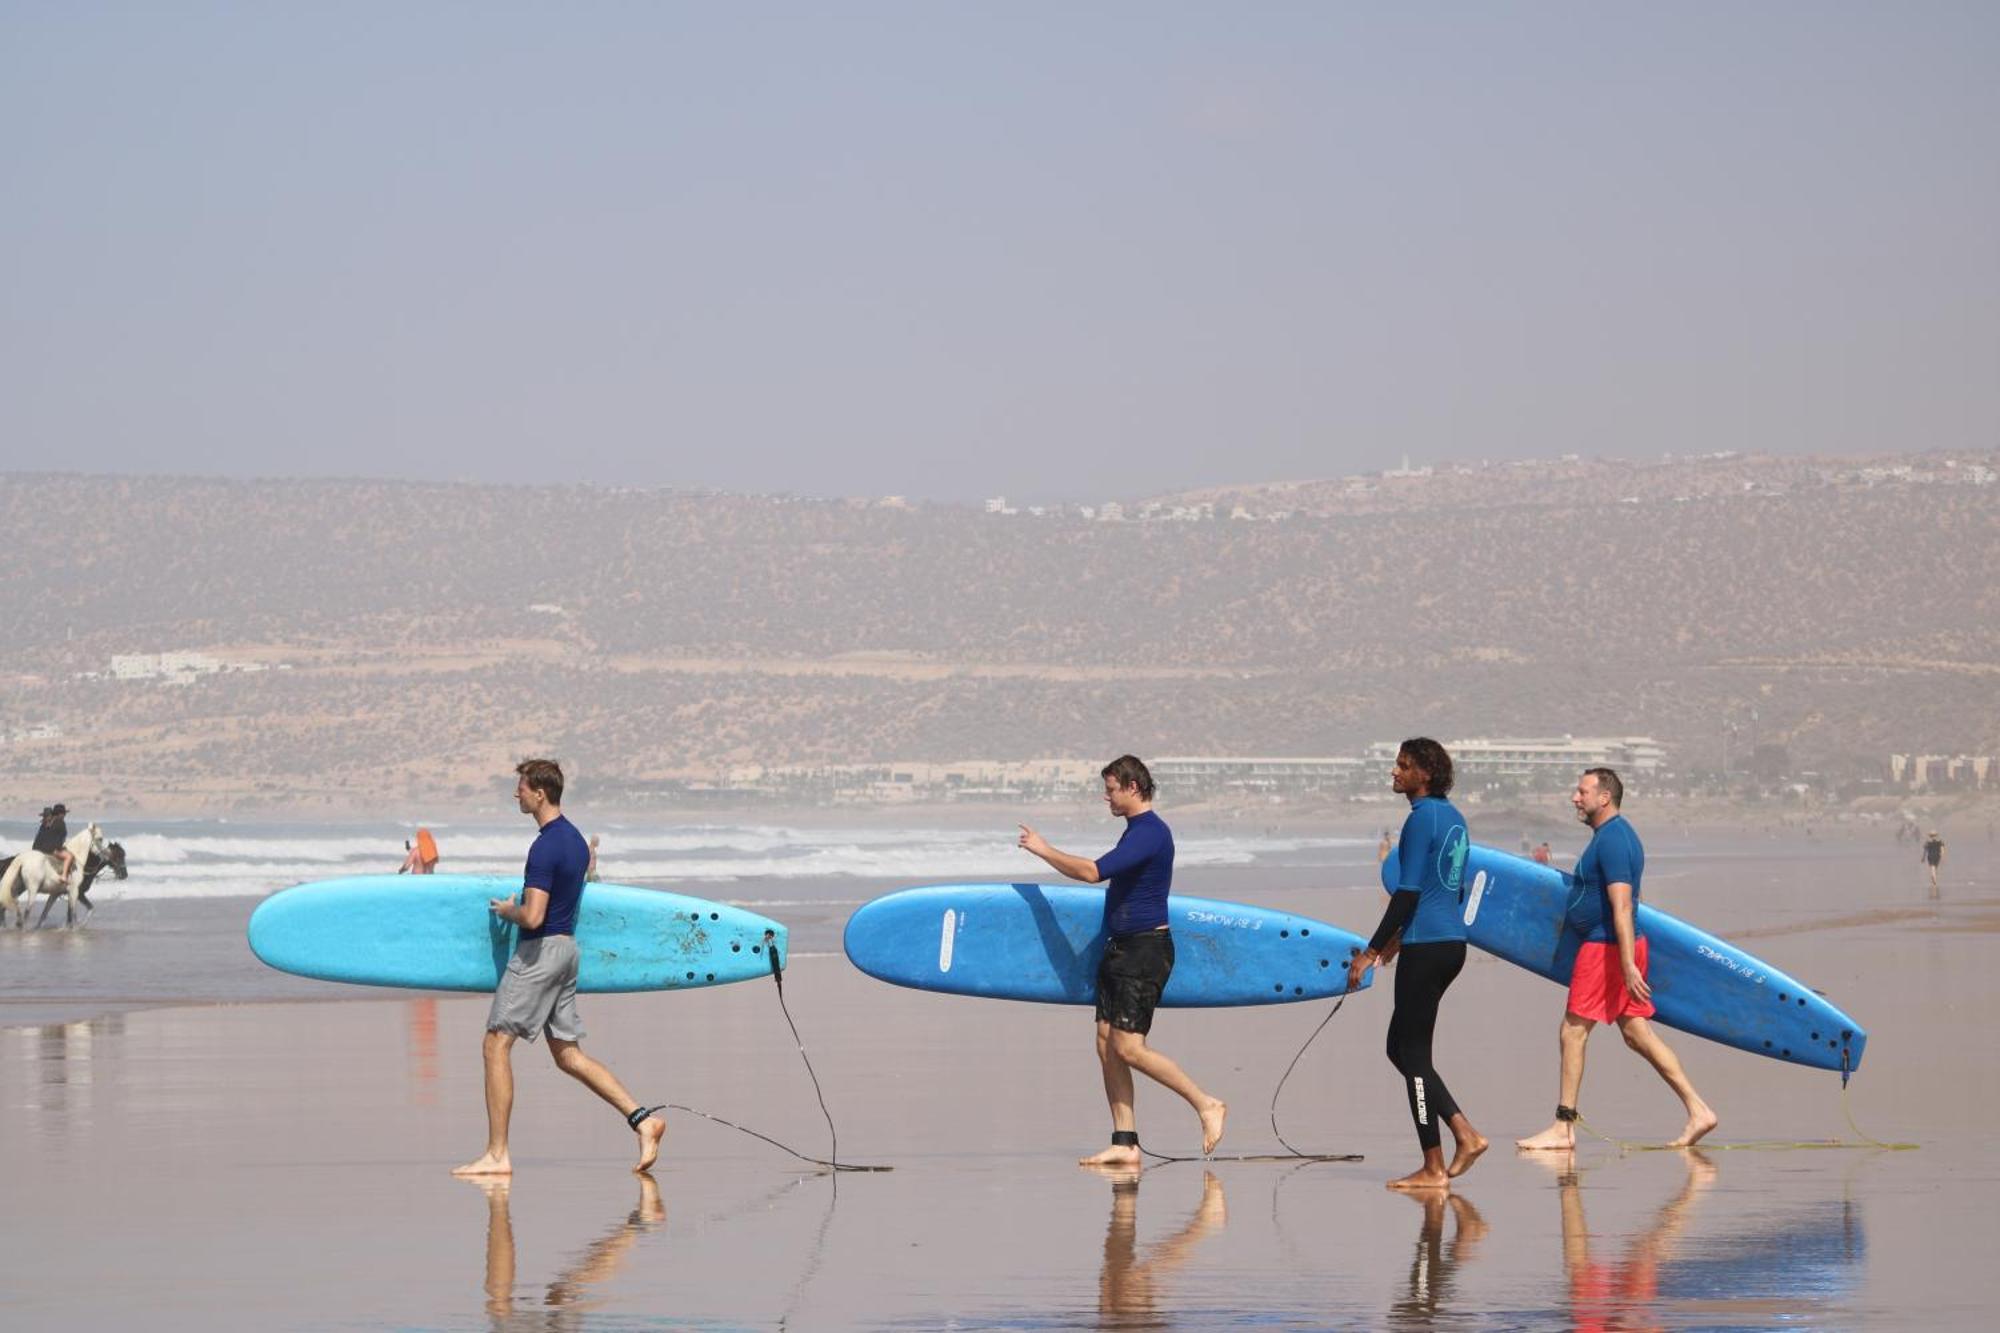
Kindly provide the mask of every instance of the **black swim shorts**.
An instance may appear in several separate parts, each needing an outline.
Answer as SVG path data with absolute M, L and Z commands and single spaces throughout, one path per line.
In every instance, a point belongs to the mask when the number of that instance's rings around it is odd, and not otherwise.
M 1149 1032 L 1154 1011 L 1174 966 L 1174 944 L 1169 930 L 1155 930 L 1110 937 L 1097 973 L 1096 1019 L 1122 1030 L 1143 1034 Z

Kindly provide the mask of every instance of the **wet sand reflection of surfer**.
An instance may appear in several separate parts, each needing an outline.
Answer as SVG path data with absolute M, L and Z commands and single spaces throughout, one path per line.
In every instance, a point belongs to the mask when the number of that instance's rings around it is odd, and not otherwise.
M 1134 1168 L 1092 1167 L 1112 1183 L 1112 1208 L 1106 1231 L 1099 1285 L 1099 1328 L 1150 1328 L 1162 1325 L 1156 1281 L 1185 1263 L 1197 1242 L 1225 1228 L 1226 1208 L 1221 1182 L 1212 1172 L 1204 1171 L 1202 1197 L 1180 1230 L 1140 1251 L 1137 1242 L 1137 1201 L 1142 1172 Z
M 640 1234 L 665 1222 L 666 1213 L 655 1178 L 640 1173 L 638 1201 L 626 1218 L 589 1245 L 576 1261 L 547 1284 L 540 1309 L 517 1307 L 515 1295 L 516 1254 L 510 1207 L 510 1179 L 503 1177 L 471 1178 L 487 1197 L 488 1213 L 484 1274 L 485 1308 L 494 1329 L 583 1327 L 582 1315 L 596 1307 L 590 1291 L 616 1276 Z
M 1388 1323 L 1393 1327 L 1416 1325 L 1429 1328 L 1440 1314 L 1449 1317 L 1452 1279 L 1458 1266 L 1474 1257 L 1479 1242 L 1489 1227 L 1474 1205 L 1460 1194 L 1428 1190 L 1405 1195 L 1421 1205 L 1423 1218 L 1409 1276 L 1408 1293 L 1391 1307 Z M 1455 1221 L 1450 1245 L 1444 1245 L 1444 1226 L 1447 1210 Z
M 1540 1160 L 1558 1171 L 1564 1268 L 1568 1279 L 1571 1327 L 1581 1330 L 1655 1327 L 1653 1306 L 1659 1301 L 1659 1275 L 1662 1265 L 1673 1258 L 1675 1244 L 1688 1223 L 1694 1201 L 1714 1182 L 1717 1172 L 1712 1160 L 1695 1147 L 1680 1150 L 1688 1175 L 1676 1195 L 1661 1207 L 1650 1226 L 1633 1237 L 1620 1258 L 1609 1261 L 1594 1258 L 1573 1152 L 1561 1152 Z

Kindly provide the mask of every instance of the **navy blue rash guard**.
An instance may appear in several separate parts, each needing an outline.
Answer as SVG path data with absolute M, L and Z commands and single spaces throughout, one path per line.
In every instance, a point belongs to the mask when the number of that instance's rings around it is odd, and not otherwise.
M 1174 842 L 1167 824 L 1151 810 L 1128 818 L 1127 826 L 1116 847 L 1095 862 L 1100 879 L 1107 881 L 1103 926 L 1114 936 L 1153 930 L 1168 923 L 1167 902 L 1172 880 Z
M 542 926 L 538 929 L 521 928 L 519 938 L 530 939 L 551 935 L 573 935 L 589 854 L 587 841 L 565 816 L 558 816 L 542 829 L 530 848 L 524 871 L 524 888 L 540 888 L 547 894 L 549 899 Z

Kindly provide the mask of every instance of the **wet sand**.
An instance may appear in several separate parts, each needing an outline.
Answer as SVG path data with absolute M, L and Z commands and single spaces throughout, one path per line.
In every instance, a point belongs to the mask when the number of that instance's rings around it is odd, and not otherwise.
M 529 1048 L 519 1048 L 514 1182 L 490 1189 L 447 1174 L 481 1146 L 480 998 L 373 998 L 351 1003 L 247 1003 L 105 1012 L 83 1022 L 20 1022 L 26 1006 L 0 1005 L 1 1117 L 5 1150 L 0 1323 L 10 1327 L 288 1328 L 1389 1327 L 1985 1327 L 2000 1281 L 1987 1254 L 2000 1161 L 1986 1123 L 2000 1077 L 1981 1021 L 1998 999 L 1991 932 L 1966 928 L 2000 907 L 2000 878 L 1970 865 L 1933 910 L 1900 850 L 1759 844 L 1656 860 L 1647 897 L 1725 934 L 1759 932 L 1757 952 L 1826 990 L 1872 1030 L 1850 1105 L 1862 1129 L 1920 1151 L 1728 1151 L 1731 1141 L 1847 1138 L 1837 1078 L 1666 1033 L 1724 1119 L 1713 1153 L 1627 1152 L 1590 1140 L 1569 1161 L 1516 1155 L 1508 1143 L 1549 1120 L 1560 992 L 1477 953 L 1447 998 L 1437 1051 L 1441 1073 L 1495 1147 L 1447 1200 L 1401 1198 L 1381 1186 L 1417 1162 L 1398 1083 L 1381 1053 L 1388 996 L 1364 993 L 1333 1020 L 1285 1088 L 1279 1127 L 1301 1149 L 1367 1154 L 1358 1164 L 1175 1163 L 1116 1178 L 1071 1164 L 1107 1136 L 1086 1011 L 934 996 L 882 986 L 833 957 L 799 957 L 785 989 L 840 1129 L 843 1159 L 895 1164 L 894 1173 L 830 1178 L 729 1129 L 676 1113 L 653 1194 L 626 1169 L 635 1141 L 619 1119 Z M 584 996 L 587 1045 L 645 1098 L 684 1101 L 824 1157 L 827 1132 L 771 987 L 761 982 L 675 996 Z M 1273 1085 L 1326 1006 L 1162 1013 L 1153 1040 L 1233 1105 L 1223 1153 L 1279 1151 L 1266 1114 Z M 1624 1137 L 1662 1139 L 1678 1129 L 1678 1104 L 1610 1032 L 1594 1039 L 1583 1105 L 1593 1125 Z M 1192 1153 L 1194 1117 L 1160 1089 L 1140 1088 L 1140 1130 L 1155 1151 Z M 1380 898 L 1321 899 L 1262 884 L 1256 894 L 1356 926 Z M 33 966 L 31 942 L 0 940 L 0 967 Z

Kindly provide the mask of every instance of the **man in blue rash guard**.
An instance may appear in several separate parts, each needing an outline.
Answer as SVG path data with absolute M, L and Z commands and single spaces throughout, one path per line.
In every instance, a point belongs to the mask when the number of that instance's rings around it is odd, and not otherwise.
M 1104 799 L 1111 814 L 1128 821 L 1117 847 L 1095 861 L 1056 850 L 1028 825 L 1020 825 L 1018 844 L 1067 877 L 1086 883 L 1108 882 L 1104 913 L 1107 944 L 1097 977 L 1096 1042 L 1113 1128 L 1111 1147 L 1079 1160 L 1085 1166 L 1137 1167 L 1142 1162 L 1135 1123 L 1133 1068 L 1183 1097 L 1200 1117 L 1204 1154 L 1211 1154 L 1224 1133 L 1227 1105 L 1203 1091 L 1172 1059 L 1146 1045 L 1154 1010 L 1172 970 L 1174 953 L 1167 915 L 1174 851 L 1171 831 L 1151 807 L 1155 786 L 1144 763 L 1127 754 L 1103 768 Z
M 514 1093 L 511 1051 L 518 1038 L 533 1042 L 546 1031 L 549 1051 L 556 1065 L 614 1108 L 639 1138 L 639 1157 L 633 1169 L 644 1174 L 654 1163 L 667 1128 L 656 1107 L 642 1106 L 608 1068 L 585 1053 L 580 1045 L 584 1034 L 575 1006 L 579 959 L 574 933 L 584 888 L 589 846 L 563 813 L 564 774 L 554 760 L 532 758 L 517 765 L 517 809 L 534 819 L 539 829 L 525 864 L 522 891 L 514 897 L 488 900 L 491 916 L 519 927 L 514 952 L 496 987 L 483 1044 L 484 1084 L 489 1134 L 483 1156 L 452 1170 L 458 1176 L 506 1176 L 512 1173 L 509 1139 Z
M 1423 1155 L 1422 1168 L 1387 1184 L 1400 1190 L 1449 1188 L 1449 1181 L 1468 1170 L 1489 1145 L 1460 1110 L 1432 1064 L 1432 1044 L 1439 1002 L 1465 962 L 1466 934 L 1461 905 L 1463 870 L 1469 844 L 1465 819 L 1445 798 L 1453 782 L 1453 763 L 1443 746 L 1430 738 L 1412 738 L 1400 747 L 1392 774 L 1392 789 L 1411 803 L 1399 840 L 1399 881 L 1370 944 L 1349 963 L 1348 989 L 1353 990 L 1370 964 L 1386 964 L 1401 952 L 1394 987 L 1395 1005 L 1388 1032 L 1387 1055 L 1403 1076 Z M 1450 1128 L 1455 1140 L 1455 1155 L 1447 1168 L 1441 1150 L 1440 1120 Z

